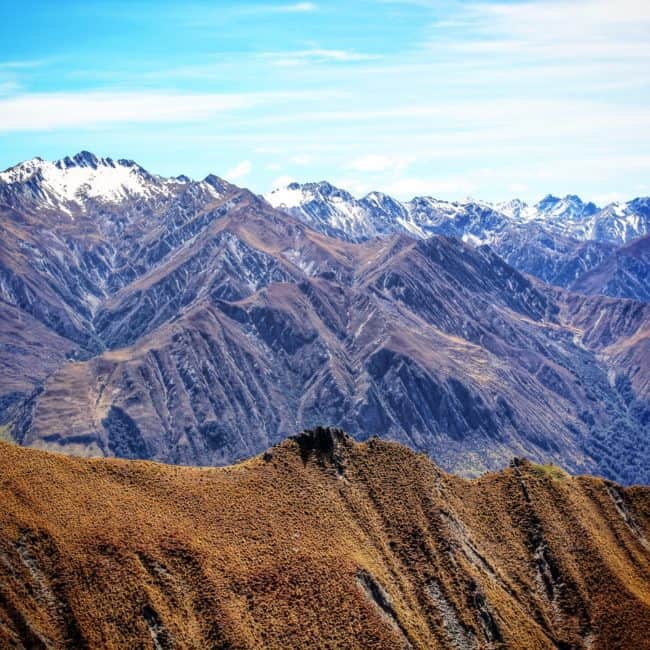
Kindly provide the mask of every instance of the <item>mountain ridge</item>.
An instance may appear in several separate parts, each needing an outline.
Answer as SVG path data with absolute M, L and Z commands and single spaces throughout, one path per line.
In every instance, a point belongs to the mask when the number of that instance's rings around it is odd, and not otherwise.
M 0 603 L 0 640 L 9 647 L 26 643 L 34 647 L 96 647 L 110 637 L 116 645 L 161 648 L 205 647 L 234 648 L 268 647 L 467 648 L 593 649 L 643 647 L 650 622 L 648 488 L 623 488 L 599 479 L 569 476 L 558 469 L 516 460 L 505 470 L 469 481 L 441 472 L 430 460 L 399 445 L 375 439 L 357 444 L 339 430 L 322 428 L 304 432 L 240 464 L 225 468 L 182 468 L 146 462 L 76 458 L 0 444 L 1 495 L 4 506 L 0 514 L 0 574 L 4 586 Z
M 548 283 L 568 288 L 581 287 L 591 293 L 608 293 L 608 285 L 595 287 L 592 282 L 581 282 L 582 277 L 610 257 L 617 248 L 650 233 L 650 201 L 646 198 L 639 198 L 623 203 L 612 203 L 601 209 L 591 202 L 585 204 L 577 195 L 567 195 L 562 199 L 549 194 L 532 207 L 517 199 L 495 204 L 469 199 L 462 201 L 444 201 L 429 197 L 416 197 L 403 203 L 380 192 L 372 192 L 359 199 L 327 182 L 301 184 L 294 183 L 266 194 L 265 198 L 276 208 L 281 209 L 326 234 L 351 241 L 362 241 L 372 237 L 401 232 L 420 238 L 441 234 L 457 237 L 474 245 L 489 245 L 510 264 L 519 270 L 536 276 Z M 646 295 L 642 290 L 625 296 L 646 301 Z
M 648 305 L 631 301 L 582 296 L 555 289 L 517 271 L 486 246 L 474 246 L 443 234 L 423 240 L 401 233 L 357 243 L 327 236 L 279 210 L 249 191 L 209 177 L 204 181 L 171 183 L 169 196 L 122 199 L 117 203 L 88 202 L 86 212 L 41 211 L 32 194 L 0 210 L 0 294 L 3 310 L 0 355 L 8 372 L 0 385 L 0 422 L 19 443 L 79 454 L 147 458 L 190 464 L 226 464 L 242 456 L 256 454 L 291 431 L 325 422 L 342 426 L 361 439 L 374 432 L 431 454 L 443 467 L 472 475 L 502 466 L 513 454 L 560 463 L 575 472 L 597 472 L 626 483 L 647 480 L 649 446 L 643 444 L 650 383 L 647 369 Z
M 648 234 L 647 214 L 645 208 L 648 198 L 640 197 L 625 202 L 617 201 L 600 208 L 592 202 L 585 203 L 576 195 L 569 194 L 561 198 L 549 194 L 532 206 L 518 199 L 494 203 L 469 198 L 459 201 L 447 201 L 428 196 L 414 197 L 407 201 L 400 201 L 381 192 L 373 191 L 357 199 L 350 193 L 334 186 L 328 181 L 301 183 L 294 182 L 263 195 L 275 207 L 285 209 L 297 216 L 301 215 L 313 225 L 319 225 L 316 215 L 310 212 L 311 207 L 333 198 L 339 205 L 338 212 L 358 219 L 357 232 L 342 230 L 343 236 L 367 238 L 381 232 L 373 228 L 375 220 L 380 221 L 392 216 L 392 228 L 401 227 L 412 234 L 423 236 L 427 233 L 418 222 L 418 212 L 426 211 L 427 203 L 431 213 L 427 216 L 430 221 L 424 228 L 437 226 L 434 214 L 445 217 L 462 214 L 464 210 L 483 210 L 495 213 L 494 218 L 506 218 L 519 224 L 534 221 L 545 222 L 559 232 L 576 237 L 581 240 L 592 239 L 614 243 L 624 243 L 635 237 Z M 605 218 L 615 216 L 624 221 L 628 219 L 632 234 L 617 232 L 608 234 L 596 225 Z M 645 221 L 633 224 L 637 209 L 642 210 Z M 373 214 L 370 209 L 374 206 L 380 210 Z

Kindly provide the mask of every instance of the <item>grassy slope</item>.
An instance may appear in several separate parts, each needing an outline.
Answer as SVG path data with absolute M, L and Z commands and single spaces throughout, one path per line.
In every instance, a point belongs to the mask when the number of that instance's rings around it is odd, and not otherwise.
M 376 441 L 360 444 L 336 437 L 334 452 L 308 451 L 313 441 L 287 441 L 265 455 L 228 468 L 183 468 L 150 463 L 65 457 L 0 443 L 0 647 L 11 647 L 19 641 L 39 647 L 261 648 L 438 648 L 644 648 L 650 621 L 650 489 L 620 489 L 593 478 L 575 478 L 526 463 L 470 482 L 438 471 L 429 460 L 398 445 Z

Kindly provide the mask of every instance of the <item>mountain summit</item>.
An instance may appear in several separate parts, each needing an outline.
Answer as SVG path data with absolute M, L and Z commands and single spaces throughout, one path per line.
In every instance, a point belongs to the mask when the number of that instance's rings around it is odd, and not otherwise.
M 169 197 L 179 192 L 179 187 L 192 183 L 188 177 L 165 178 L 153 175 L 132 160 L 104 158 L 87 151 L 82 151 L 77 154 L 52 162 L 37 158 L 23 162 L 0 173 L 0 200 L 11 207 L 57 211 L 71 216 L 80 212 L 86 212 L 94 206 L 105 204 L 117 204 L 132 200 L 155 200 Z M 215 186 L 206 180 L 203 185 L 209 189 Z

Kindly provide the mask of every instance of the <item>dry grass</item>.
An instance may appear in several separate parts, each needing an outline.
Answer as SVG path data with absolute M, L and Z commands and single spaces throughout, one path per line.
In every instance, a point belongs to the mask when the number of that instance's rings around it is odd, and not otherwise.
M 622 489 L 592 478 L 572 478 L 522 461 L 511 469 L 469 482 L 438 471 L 429 460 L 398 445 L 374 440 L 361 445 L 333 434 L 334 448 L 320 446 L 311 438 L 285 442 L 264 455 L 229 468 L 185 468 L 141 462 L 74 458 L 0 444 L 0 647 L 185 648 L 532 648 L 647 648 L 650 625 L 650 489 Z

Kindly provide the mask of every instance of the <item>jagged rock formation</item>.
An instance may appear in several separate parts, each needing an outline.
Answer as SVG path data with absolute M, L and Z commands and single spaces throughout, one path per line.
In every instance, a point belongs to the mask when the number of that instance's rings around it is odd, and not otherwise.
M 469 481 L 439 471 L 426 456 L 375 438 L 359 445 L 337 430 L 318 429 L 301 434 L 244 463 L 229 468 L 181 468 L 138 462 L 67 457 L 0 444 L 0 646 L 8 648 L 140 647 L 145 648 L 285 648 L 542 649 L 628 650 L 646 648 L 650 618 L 650 489 L 624 488 L 596 478 L 572 478 L 560 469 L 517 460 L 506 470 Z
M 571 471 L 598 473 L 625 483 L 650 481 L 648 305 L 598 296 L 587 297 L 549 288 L 514 270 L 490 249 L 439 235 L 423 241 L 401 234 L 355 244 L 326 236 L 272 207 L 261 198 L 211 176 L 200 182 L 155 177 L 130 161 L 113 161 L 82 154 L 55 164 L 34 161 L 5 174 L 0 243 L 0 360 L 8 370 L 0 380 L 0 426 L 19 443 L 68 453 L 150 459 L 187 464 L 225 464 L 260 452 L 294 431 L 324 423 L 341 426 L 361 440 L 375 433 L 428 453 L 446 469 L 470 475 L 505 466 L 513 455 L 560 464 Z

